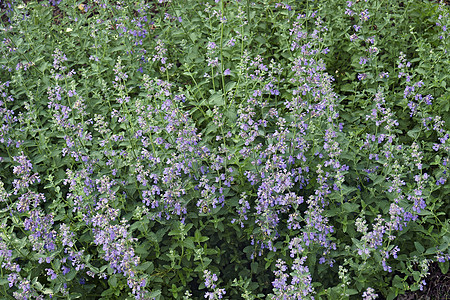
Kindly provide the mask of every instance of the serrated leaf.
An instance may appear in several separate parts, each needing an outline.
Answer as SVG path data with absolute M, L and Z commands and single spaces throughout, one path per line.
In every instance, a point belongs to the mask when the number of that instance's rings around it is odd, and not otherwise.
M 347 202 L 342 205 L 342 206 L 345 211 L 350 212 L 357 212 L 359 208 L 359 205 L 355 203 L 353 203 Z
M 342 194 L 345 195 L 349 194 L 354 191 L 359 190 L 355 187 L 354 187 L 343 185 L 342 188 Z
M 135 247 L 135 252 L 138 254 L 147 254 L 149 253 L 148 249 L 149 247 L 141 245 L 142 246 L 139 246 Z
M 420 128 L 419 127 L 415 127 L 415 128 L 407 132 L 407 135 L 415 139 L 417 139 L 417 136 L 418 138 L 420 132 Z
M 234 88 L 236 84 L 236 82 L 232 81 L 233 82 L 228 82 L 225 86 L 225 92 L 227 92 Z
M 183 245 L 190 249 L 194 249 L 196 248 L 192 239 L 192 237 L 190 237 L 188 238 L 183 241 Z
M 196 35 L 194 32 L 190 32 L 192 33 L 189 33 L 189 35 L 193 42 L 195 42 L 197 40 L 197 36 Z
M 358 294 L 358 291 L 354 289 L 348 289 L 347 291 L 347 295 L 354 295 Z
M 447 273 L 449 269 L 449 262 L 448 260 L 443 263 L 440 262 L 439 265 L 440 269 L 442 273 L 443 274 L 447 274 Z
M 231 124 L 235 124 L 237 117 L 236 110 L 233 108 L 229 109 L 223 114 L 229 119 L 230 123 Z
M 426 72 L 425 70 L 421 68 L 417 68 L 415 71 L 419 74 L 423 75 L 427 73 Z
M 203 257 L 203 266 L 206 268 L 212 261 L 213 260 L 207 257 Z
M 161 295 L 161 290 L 155 290 L 157 291 L 152 291 L 149 295 L 149 299 L 158 298 L 159 300 L 159 296 Z
M 354 89 L 353 84 L 345 84 L 341 87 L 341 91 L 354 91 Z
M 71 293 L 70 295 L 70 299 L 78 299 L 82 297 L 82 294 L 80 293 Z
M 135 269 L 145 271 L 150 268 L 153 270 L 153 262 L 149 261 L 147 261 L 143 263 L 138 265 Z
M 433 247 L 428 249 L 427 250 L 425 253 L 425 255 L 428 255 L 436 253 L 436 249 L 437 248 Z
M 115 276 L 115 274 L 111 276 L 110 276 L 108 280 L 109 285 L 112 287 L 116 287 L 117 285 L 117 276 Z
M 393 286 L 399 288 L 399 289 L 403 289 L 404 288 L 404 284 L 401 278 L 397 275 L 396 274 L 393 280 Z
M 251 272 L 254 274 L 256 274 L 258 269 L 259 264 L 256 262 L 252 262 L 251 265 Z
M 265 38 L 261 36 L 257 36 L 255 39 L 256 41 L 263 45 L 266 44 L 266 40 Z
M 213 105 L 222 106 L 226 103 L 225 102 L 221 94 L 216 93 L 212 95 L 211 96 L 209 99 L 209 104 Z
M 114 52 L 120 51 L 125 49 L 126 47 L 125 45 L 121 45 L 116 47 L 115 47 L 110 50 L 111 53 Z
M 418 242 L 414 242 L 415 247 L 416 249 L 419 253 L 423 253 L 425 250 L 425 248 Z
M 39 69 L 42 73 L 43 72 L 51 65 L 47 62 L 43 62 L 39 67 Z
M 179 229 L 175 229 L 171 231 L 167 234 L 170 236 L 179 236 L 181 235 L 181 231 Z
M 75 277 L 75 276 L 77 273 L 75 269 L 71 269 L 71 271 L 65 275 L 65 278 L 69 281 L 73 280 Z
M 213 123 L 209 123 L 207 127 L 207 129 L 205 133 L 205 136 L 208 136 L 211 132 L 215 132 L 219 127 L 215 124 Z

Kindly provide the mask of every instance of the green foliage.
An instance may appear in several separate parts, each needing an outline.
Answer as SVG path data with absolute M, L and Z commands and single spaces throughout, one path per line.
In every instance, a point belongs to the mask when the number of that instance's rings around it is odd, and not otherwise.
M 425 288 L 430 263 L 437 263 L 443 274 L 449 270 L 449 130 L 450 108 L 449 7 L 425 1 L 323 1 L 146 1 L 31 1 L 13 1 L 1 8 L 0 117 L 0 294 L 5 298 L 126 299 L 302 299 L 375 299 L 375 294 L 388 299 Z

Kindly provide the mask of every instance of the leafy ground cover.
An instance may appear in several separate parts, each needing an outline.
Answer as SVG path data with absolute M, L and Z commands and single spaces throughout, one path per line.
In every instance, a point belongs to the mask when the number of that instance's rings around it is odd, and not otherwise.
M 120 1 L 27 0 L 2 2 L 0 77 L 0 291 L 3 299 L 403 299 L 418 298 L 447 299 L 449 283 L 449 217 L 450 111 L 449 8 L 445 4 L 419 0 L 391 1 L 292 0 Z

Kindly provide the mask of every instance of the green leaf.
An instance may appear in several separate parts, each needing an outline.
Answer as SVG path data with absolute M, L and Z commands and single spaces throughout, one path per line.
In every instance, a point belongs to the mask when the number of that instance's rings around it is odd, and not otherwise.
M 255 39 L 257 42 L 263 45 L 266 44 L 266 40 L 265 38 L 261 36 L 257 36 Z
M 349 194 L 354 191 L 359 190 L 355 187 L 351 186 L 342 185 L 342 194 L 345 195 Z
M 111 53 L 124 50 L 126 47 L 125 45 L 122 45 L 115 47 L 111 49 L 110 50 Z
M 443 262 L 439 262 L 439 266 L 442 273 L 443 274 L 447 274 L 447 273 L 449 269 L 449 262 L 448 260 L 444 262 L 442 263 Z
M 205 131 L 205 136 L 211 135 L 210 134 L 211 132 L 215 132 L 219 127 L 215 124 L 211 122 L 211 123 L 208 124 L 206 132 Z
M 419 74 L 423 75 L 427 73 L 426 72 L 425 70 L 421 68 L 417 68 L 415 71 Z
M 191 237 L 189 237 L 183 241 L 183 245 L 190 249 L 194 249 L 196 248 L 194 244 L 194 241 L 192 240 L 193 238 Z
M 259 264 L 256 262 L 252 262 L 251 265 L 251 271 L 254 275 L 255 274 L 257 273 Z
M 149 294 L 148 298 L 149 296 L 149 299 L 154 299 L 152 298 L 159 299 L 161 294 L 161 290 L 155 290 L 157 291 L 153 291 Z
M 75 277 L 77 273 L 78 272 L 74 269 L 71 269 L 71 271 L 65 275 L 65 278 L 69 281 L 73 280 Z
M 204 257 L 203 260 L 203 266 L 206 268 L 212 261 L 213 260 L 207 257 Z
M 196 230 L 194 236 L 194 242 L 200 243 L 209 240 L 209 237 L 205 236 L 202 236 L 200 230 Z
M 346 291 L 347 295 L 354 295 L 358 294 L 358 291 L 354 289 L 349 289 Z
M 50 63 L 46 62 L 43 62 L 39 67 L 39 69 L 42 73 L 43 72 L 50 66 Z
M 108 280 L 109 285 L 112 287 L 116 287 L 117 285 L 117 277 L 115 273 L 114 275 L 110 276 Z
M 42 293 L 48 295 L 49 294 L 53 294 L 54 292 L 52 289 L 48 288 L 44 288 L 42 291 Z
M 236 83 L 237 82 L 232 81 L 230 82 L 228 82 L 225 86 L 225 92 L 227 92 L 231 90 L 235 87 Z
M 415 247 L 416 249 L 419 253 L 423 253 L 425 250 L 425 248 L 418 242 L 414 242 Z
M 387 300 L 394 300 L 397 296 L 398 293 L 395 291 L 391 290 L 388 295 L 386 299 Z
M 189 35 L 193 42 L 195 42 L 197 40 L 197 36 L 194 32 L 190 32 L 192 33 L 189 33 Z
M 235 124 L 237 117 L 236 110 L 234 108 L 230 108 L 229 110 L 228 108 L 224 114 L 228 119 L 229 120 L 231 125 Z
M 80 293 L 71 293 L 70 295 L 70 299 L 78 299 L 82 297 L 82 294 Z
M 413 138 L 413 139 L 417 139 L 419 135 L 420 131 L 420 127 L 415 127 L 415 128 L 407 132 L 407 135 Z
M 341 87 L 341 91 L 354 91 L 354 88 L 353 84 L 346 84 Z
M 221 106 L 225 105 L 225 100 L 224 102 L 222 94 L 214 93 L 216 94 L 211 95 L 211 97 L 209 99 L 209 104 L 214 105 Z
M 148 243 L 146 244 L 140 245 L 136 247 L 135 248 L 135 252 L 138 254 L 144 255 L 143 254 L 147 255 L 149 252 L 150 245 Z
M 421 273 L 418 271 L 413 271 L 413 277 L 416 282 L 418 282 L 421 278 Z
M 345 211 L 350 212 L 357 212 L 359 208 L 359 204 L 347 202 L 342 205 L 342 206 Z
M 405 284 L 401 277 L 400 277 L 397 275 L 395 275 L 395 276 L 392 283 L 393 283 L 393 286 L 399 288 L 399 289 L 403 289 L 405 286 Z
M 175 230 L 171 230 L 168 234 L 170 236 L 181 236 L 181 230 L 177 229 L 173 229 Z
M 140 264 L 135 268 L 138 270 L 146 271 L 146 270 L 150 269 L 152 270 L 148 273 L 151 273 L 152 272 L 154 267 L 153 266 L 153 262 L 149 261 L 147 261 L 145 262 Z

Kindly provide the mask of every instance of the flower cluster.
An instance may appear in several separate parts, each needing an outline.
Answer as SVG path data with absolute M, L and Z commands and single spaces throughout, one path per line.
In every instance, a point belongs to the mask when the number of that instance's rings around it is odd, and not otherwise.
M 274 273 L 276 277 L 275 281 L 273 283 L 273 290 L 275 294 L 272 299 L 305 299 L 312 296 L 314 294 L 314 290 L 312 286 L 312 278 L 309 272 L 309 268 L 304 265 L 306 257 L 301 258 L 297 257 L 294 261 L 291 267 L 292 272 L 290 273 L 291 279 L 288 274 L 285 273 L 288 269 L 285 262 L 279 258 L 276 265 L 277 269 Z
M 33 167 L 30 160 L 25 156 L 23 151 L 20 156 L 13 157 L 14 161 L 21 165 L 13 167 L 13 174 L 19 176 L 19 179 L 14 179 L 13 184 L 14 188 L 14 192 L 15 196 L 22 188 L 27 188 L 36 182 L 40 182 L 40 177 L 38 173 L 32 173 L 32 169 Z M 37 197 L 34 202 L 36 201 L 35 206 L 39 203 L 40 196 Z M 19 204 L 20 207 L 24 205 Z M 29 205 L 23 204 L 27 207 Z M 23 201 L 27 201 L 25 198 Z M 33 195 L 30 196 L 33 197 Z
M 213 291 L 207 292 L 206 292 L 204 296 L 205 298 L 211 300 L 222 299 L 223 297 L 226 293 L 225 289 L 219 289 L 216 284 L 215 282 L 217 282 L 218 278 L 216 274 L 212 274 L 210 270 L 204 270 L 204 283 L 207 288 Z

